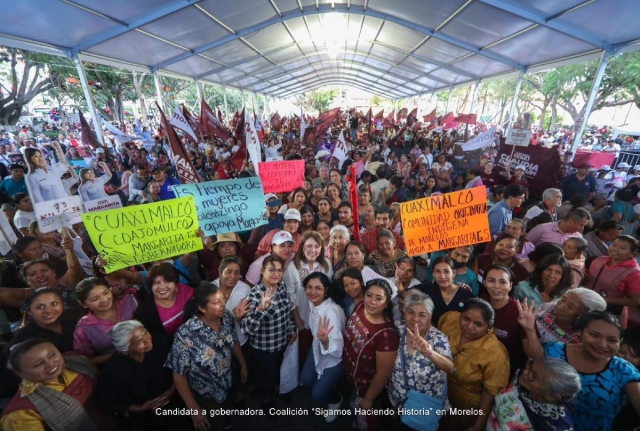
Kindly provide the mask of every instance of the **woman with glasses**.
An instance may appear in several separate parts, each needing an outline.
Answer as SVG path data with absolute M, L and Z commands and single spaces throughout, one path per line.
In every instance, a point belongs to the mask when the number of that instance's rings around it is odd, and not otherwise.
M 518 370 L 515 379 L 495 396 L 495 403 L 487 423 L 486 431 L 509 431 L 514 429 L 525 430 L 570 430 L 574 429 L 573 415 L 568 405 L 581 390 L 580 377 L 573 367 L 560 359 L 548 357 L 542 360 L 529 360 L 523 370 Z
M 292 307 L 289 295 L 282 280 L 286 263 L 279 256 L 271 255 L 264 259 L 262 266 L 262 272 L 260 281 L 250 292 L 248 298 L 250 302 L 249 311 L 241 321 L 241 331 L 248 336 L 251 349 L 251 356 L 252 374 L 257 381 L 264 411 L 268 415 L 273 404 L 273 392 L 280 379 L 280 370 L 287 345 L 293 343 L 297 336 L 297 328 L 291 311 Z

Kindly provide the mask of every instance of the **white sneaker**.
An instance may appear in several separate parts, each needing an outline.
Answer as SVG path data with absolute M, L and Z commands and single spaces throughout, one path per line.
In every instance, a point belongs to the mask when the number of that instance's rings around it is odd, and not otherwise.
M 343 399 L 342 395 L 340 395 L 340 401 L 334 404 L 328 404 L 327 409 L 330 411 L 335 412 L 340 409 L 341 405 L 342 405 Z M 334 413 L 331 414 L 326 416 L 324 420 L 328 423 L 334 422 L 337 417 L 338 416 Z

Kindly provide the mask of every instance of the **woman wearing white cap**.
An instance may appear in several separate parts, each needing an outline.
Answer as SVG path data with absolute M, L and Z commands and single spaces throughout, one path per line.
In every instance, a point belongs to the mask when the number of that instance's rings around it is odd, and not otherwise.
M 294 240 L 294 252 L 297 252 L 301 237 L 299 230 L 301 219 L 300 212 L 295 209 L 288 209 L 284 216 L 284 229 L 282 230 L 289 232 L 292 236 Z M 272 242 L 272 238 L 281 230 L 272 230 L 266 235 L 262 239 L 258 245 L 254 258 L 257 258 L 268 253 Z

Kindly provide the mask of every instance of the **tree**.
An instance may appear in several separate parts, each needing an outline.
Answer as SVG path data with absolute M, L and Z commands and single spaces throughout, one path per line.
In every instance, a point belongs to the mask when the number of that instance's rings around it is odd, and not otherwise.
M 327 110 L 332 102 L 338 97 L 338 90 L 334 87 L 328 87 L 330 88 L 317 89 L 309 93 L 297 96 L 297 104 L 302 105 L 304 110 L 308 111 L 312 111 L 316 110 L 321 113 Z
M 44 54 L 40 54 L 13 48 L 7 48 L 0 51 L 0 63 L 2 67 L 0 74 L 7 86 L 2 85 L 0 91 L 0 124 L 7 125 L 12 125 L 16 123 L 21 115 L 24 107 L 39 94 L 45 92 L 54 87 L 60 78 L 58 74 L 47 74 L 46 64 L 56 57 Z

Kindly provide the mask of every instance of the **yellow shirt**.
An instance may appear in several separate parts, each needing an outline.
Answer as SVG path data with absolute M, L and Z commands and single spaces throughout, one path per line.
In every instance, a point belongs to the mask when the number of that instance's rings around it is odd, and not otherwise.
M 481 338 L 459 346 L 461 337 L 460 320 L 461 313 L 451 311 L 441 317 L 438 327 L 449 339 L 456 372 L 448 377 L 448 383 L 449 399 L 453 407 L 464 409 L 480 409 L 481 396 L 484 389 L 495 396 L 501 388 L 507 386 L 510 370 L 508 353 L 505 347 L 497 338 L 493 330 Z
M 43 419 L 36 411 L 21 409 L 9 413 L 0 417 L 0 429 L 7 431 L 45 431 L 45 425 Z M 61 375 L 63 383 L 57 381 L 47 381 L 43 383 L 34 383 L 26 381 L 22 382 L 20 389 L 22 397 L 26 396 L 32 392 L 42 384 L 50 388 L 60 392 L 64 391 L 75 379 L 79 374 L 66 368 L 64 368 Z

